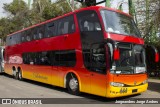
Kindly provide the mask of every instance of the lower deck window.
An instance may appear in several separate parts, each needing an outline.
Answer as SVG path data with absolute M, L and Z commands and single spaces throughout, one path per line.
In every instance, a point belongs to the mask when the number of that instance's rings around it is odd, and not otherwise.
M 23 63 L 25 64 L 40 65 L 49 65 L 62 66 L 71 67 L 75 66 L 76 62 L 76 51 L 74 50 L 64 50 L 62 51 L 51 51 L 39 52 L 35 52 L 23 53 Z

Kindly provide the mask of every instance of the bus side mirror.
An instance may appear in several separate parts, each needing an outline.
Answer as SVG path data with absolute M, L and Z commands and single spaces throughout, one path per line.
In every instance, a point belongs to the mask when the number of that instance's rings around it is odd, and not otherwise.
M 118 45 L 116 42 L 110 39 L 106 39 L 108 40 L 105 40 L 105 42 L 108 46 L 111 53 L 111 60 L 119 60 L 120 58 L 120 53 Z
M 120 52 L 118 47 L 116 47 L 113 52 L 113 59 L 115 60 L 119 60 L 120 58 Z
M 155 58 L 154 61 L 157 62 L 159 62 L 159 53 L 157 49 L 157 48 L 152 45 L 151 47 L 153 48 L 155 55 L 154 54 Z
M 159 53 L 155 53 L 155 62 L 159 62 Z

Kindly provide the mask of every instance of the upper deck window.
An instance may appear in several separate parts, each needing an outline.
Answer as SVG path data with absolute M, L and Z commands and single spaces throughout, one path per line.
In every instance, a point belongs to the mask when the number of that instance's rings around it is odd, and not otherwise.
M 49 22 L 46 26 L 46 37 L 51 37 L 56 35 L 56 21 L 51 21 L 53 22 Z
M 75 31 L 75 26 L 74 19 L 73 15 L 69 15 L 71 16 L 67 16 L 60 19 L 49 22 L 45 24 L 40 25 L 27 30 L 22 31 L 22 32 L 11 35 L 7 37 L 6 41 L 8 46 L 17 44 L 25 42 L 29 42 L 35 40 L 41 40 L 41 39 L 60 35 L 74 33 Z
M 85 12 L 78 13 L 77 17 L 78 15 L 78 18 L 80 29 L 82 32 L 85 31 L 101 31 L 101 27 L 99 22 L 98 17 L 95 11 L 83 11 Z
M 107 10 L 101 10 L 101 16 L 102 16 L 105 27 L 105 29 L 107 32 L 120 34 L 132 36 L 138 37 L 142 37 L 140 35 L 140 33 L 133 19 L 129 17 L 125 16 L 127 15 L 120 14 L 116 12 Z
M 69 33 L 73 33 L 75 30 L 74 18 L 73 15 L 71 16 L 69 16 L 58 20 L 58 35 L 69 34 Z

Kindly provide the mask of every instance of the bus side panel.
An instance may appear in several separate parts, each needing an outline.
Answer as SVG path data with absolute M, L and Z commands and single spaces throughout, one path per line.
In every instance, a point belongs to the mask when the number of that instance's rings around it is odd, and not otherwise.
M 57 74 L 57 67 L 48 66 L 28 65 L 24 65 L 22 66 L 23 76 L 24 78 L 29 79 L 40 82 L 54 85 L 59 86 L 59 79 L 56 74 Z
M 5 63 L 4 66 L 4 70 L 6 74 L 12 75 L 13 73 L 12 74 L 12 69 L 13 65 L 11 64 L 9 64 Z
M 63 67 L 59 67 L 59 71 L 60 85 L 59 86 L 63 87 L 67 87 L 64 85 L 66 85 L 65 81 L 66 83 L 66 77 L 68 73 L 74 73 L 76 76 L 78 80 L 79 84 L 79 88 L 80 92 L 83 92 L 90 93 L 90 71 L 89 73 L 86 69 L 82 68 L 71 68 Z

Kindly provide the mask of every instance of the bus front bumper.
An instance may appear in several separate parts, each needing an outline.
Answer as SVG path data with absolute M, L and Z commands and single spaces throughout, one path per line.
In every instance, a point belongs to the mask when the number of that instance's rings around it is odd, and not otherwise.
M 122 87 L 108 86 L 111 87 L 107 89 L 106 97 L 109 98 L 114 98 L 119 97 L 132 95 L 141 93 L 146 91 L 148 86 L 148 83 L 138 86 L 128 87 Z

